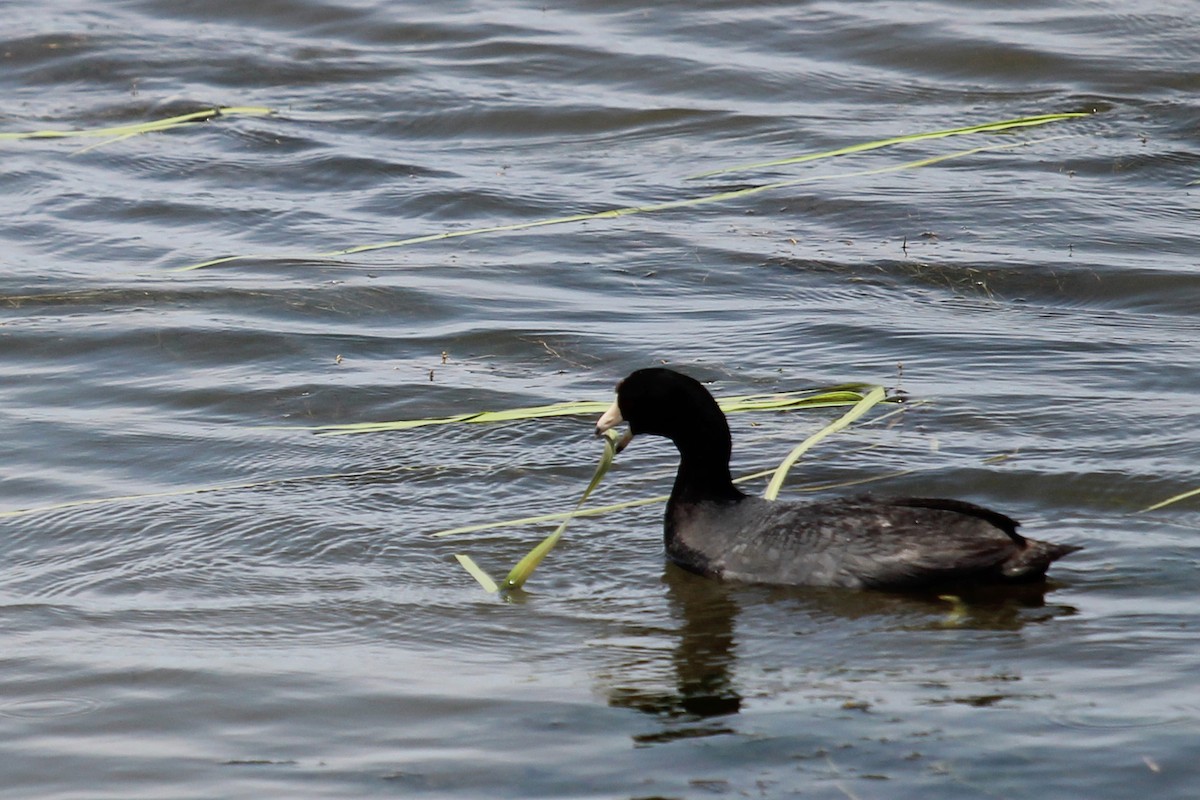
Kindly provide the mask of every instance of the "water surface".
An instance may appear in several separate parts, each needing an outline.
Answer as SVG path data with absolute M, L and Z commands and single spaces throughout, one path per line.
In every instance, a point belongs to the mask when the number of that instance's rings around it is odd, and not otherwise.
M 17 3 L 9 3 L 0 52 L 1 131 L 110 127 L 228 105 L 274 109 L 129 139 L 0 140 L 0 409 L 7 447 L 0 468 L 0 513 L 0 554 L 0 793 L 14 797 L 782 797 L 1191 798 L 1197 779 L 1197 501 L 1140 510 L 1199 485 L 1200 246 L 1196 242 L 1200 164 L 1200 16 L 1186 4 L 1064 3 L 997 8 L 987 3 L 372 4 L 363 2 Z M 1087 548 L 1054 567 L 1051 590 L 955 605 L 932 598 L 714 585 L 663 566 L 657 506 L 577 521 L 517 603 L 487 596 L 451 558 L 464 551 L 500 574 L 550 529 L 541 525 L 432 540 L 436 530 L 569 508 L 599 456 L 589 417 L 319 438 L 306 426 L 435 416 L 609 396 L 619 376 L 659 361 L 687 370 L 726 395 L 864 381 L 902 387 L 916 401 L 904 415 L 839 434 L 800 463 L 789 496 L 833 494 L 832 484 L 869 480 L 873 491 L 954 496 L 1006 510 L 1031 534 Z M 1096 111 L 1087 118 L 1018 132 L 937 140 L 836 159 L 689 180 L 696 173 L 930 130 L 1058 111 Z M 681 199 L 801 177 L 822 179 L 718 203 L 333 257 L 313 256 L 345 247 Z M 735 473 L 769 468 L 837 411 L 734 417 Z M 638 440 L 596 494 L 598 504 L 667 491 L 675 460 L 667 443 Z M 883 171 L 906 162 L 1019 141 L 914 169 Z M 254 257 L 187 273 L 175 268 L 238 253 Z

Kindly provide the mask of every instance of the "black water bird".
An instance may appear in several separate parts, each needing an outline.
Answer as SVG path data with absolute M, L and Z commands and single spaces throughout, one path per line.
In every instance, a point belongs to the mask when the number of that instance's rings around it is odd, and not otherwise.
M 635 371 L 617 385 L 617 401 L 597 422 L 597 436 L 625 422 L 630 427 L 621 444 L 641 433 L 669 438 L 680 452 L 680 463 L 665 515 L 665 542 L 668 558 L 689 571 L 728 580 L 781 585 L 916 590 L 1042 581 L 1052 561 L 1081 548 L 1029 539 L 1016 532 L 1018 522 L 1003 514 L 968 502 L 939 498 L 855 496 L 809 503 L 767 500 L 744 494 L 732 483 L 730 469 L 732 442 L 726 417 L 709 392 L 695 379 L 663 367 Z

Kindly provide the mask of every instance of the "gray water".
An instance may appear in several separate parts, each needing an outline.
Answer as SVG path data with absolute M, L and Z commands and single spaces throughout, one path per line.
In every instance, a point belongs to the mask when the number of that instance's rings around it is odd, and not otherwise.
M 1193 798 L 1200 782 L 1196 588 L 1200 500 L 1144 508 L 1200 485 L 1200 243 L 1200 7 L 1193 3 L 656 3 L 82 2 L 10 0 L 0 35 L 0 131 L 102 128 L 233 105 L 273 108 L 127 139 L 0 140 L 0 420 L 0 796 L 17 798 L 510 797 Z M 1013 514 L 1030 534 L 1087 548 L 1054 566 L 1048 592 L 974 601 L 715 585 L 663 566 L 659 506 L 577 520 L 519 598 L 506 602 L 485 593 L 452 559 L 463 551 L 499 575 L 553 527 L 535 524 L 435 540 L 437 530 L 568 509 L 600 456 L 589 416 L 320 438 L 309 426 L 426 417 L 610 396 L 617 378 L 659 361 L 682 368 L 727 395 L 863 381 L 902 387 L 914 401 L 903 414 L 829 438 L 796 467 L 787 496 L 830 496 L 856 480 L 875 492 L 957 496 Z M 914 133 L 1063 110 L 1097 112 L 1083 119 L 699 179 L 692 174 Z M 809 176 L 823 179 L 700 206 L 315 258 L 351 246 L 681 199 Z M 735 473 L 768 469 L 839 410 L 734 416 Z M 668 443 L 642 439 L 619 457 L 595 504 L 665 493 L 676 461 Z M 1019 143 L 911 169 L 880 170 L 977 147 Z M 175 268 L 238 253 L 254 257 L 185 273 Z

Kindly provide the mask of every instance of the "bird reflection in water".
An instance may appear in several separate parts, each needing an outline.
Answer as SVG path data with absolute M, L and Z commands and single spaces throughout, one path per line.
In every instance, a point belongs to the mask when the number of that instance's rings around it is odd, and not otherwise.
M 644 631 L 642 635 L 661 641 L 664 634 L 673 639 L 668 657 L 661 647 L 637 647 L 638 656 L 615 668 L 607 699 L 611 706 L 637 710 L 660 719 L 660 729 L 633 737 L 639 746 L 736 732 L 731 719 L 743 710 L 745 699 L 737 676 L 737 616 L 754 604 L 787 604 L 787 614 L 820 625 L 866 620 L 872 628 L 896 631 L 942 629 L 1017 631 L 1026 626 L 1077 613 L 1072 606 L 1047 604 L 1044 597 L 1056 584 L 990 587 L 956 595 L 908 594 L 821 588 L 779 588 L 731 584 L 700 577 L 668 563 L 662 577 L 674 625 L 670 631 Z M 645 655 L 648 649 L 668 663 L 648 664 Z M 798 657 L 802 658 L 803 641 L 797 643 Z M 791 658 L 784 666 L 795 666 Z

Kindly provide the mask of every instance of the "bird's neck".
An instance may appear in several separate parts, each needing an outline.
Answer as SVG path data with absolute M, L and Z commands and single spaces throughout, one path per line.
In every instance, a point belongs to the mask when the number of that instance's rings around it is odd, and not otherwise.
M 680 547 L 686 548 L 686 544 L 677 541 L 680 528 L 688 526 L 688 520 L 702 507 L 710 508 L 714 505 L 735 505 L 747 497 L 733 485 L 730 470 L 732 443 L 728 424 L 717 403 L 709 398 L 693 416 L 688 418 L 678 429 L 687 435 L 670 436 L 681 457 L 674 485 L 667 506 L 664 532 L 668 553 L 673 553 Z
M 681 531 L 694 527 L 696 515 L 713 511 L 715 506 L 733 506 L 746 499 L 746 495 L 736 488 L 731 479 L 727 456 L 723 459 L 697 458 L 681 452 L 681 459 L 674 486 L 667 504 L 664 522 L 664 541 L 666 549 L 673 559 L 694 571 L 705 572 L 705 557 L 697 552 L 693 552 L 681 537 Z
M 717 442 L 680 448 L 680 463 L 671 497 L 672 503 L 709 501 L 716 502 L 735 502 L 744 498 L 744 494 L 733 484 L 729 465 L 730 447 L 727 443 Z

